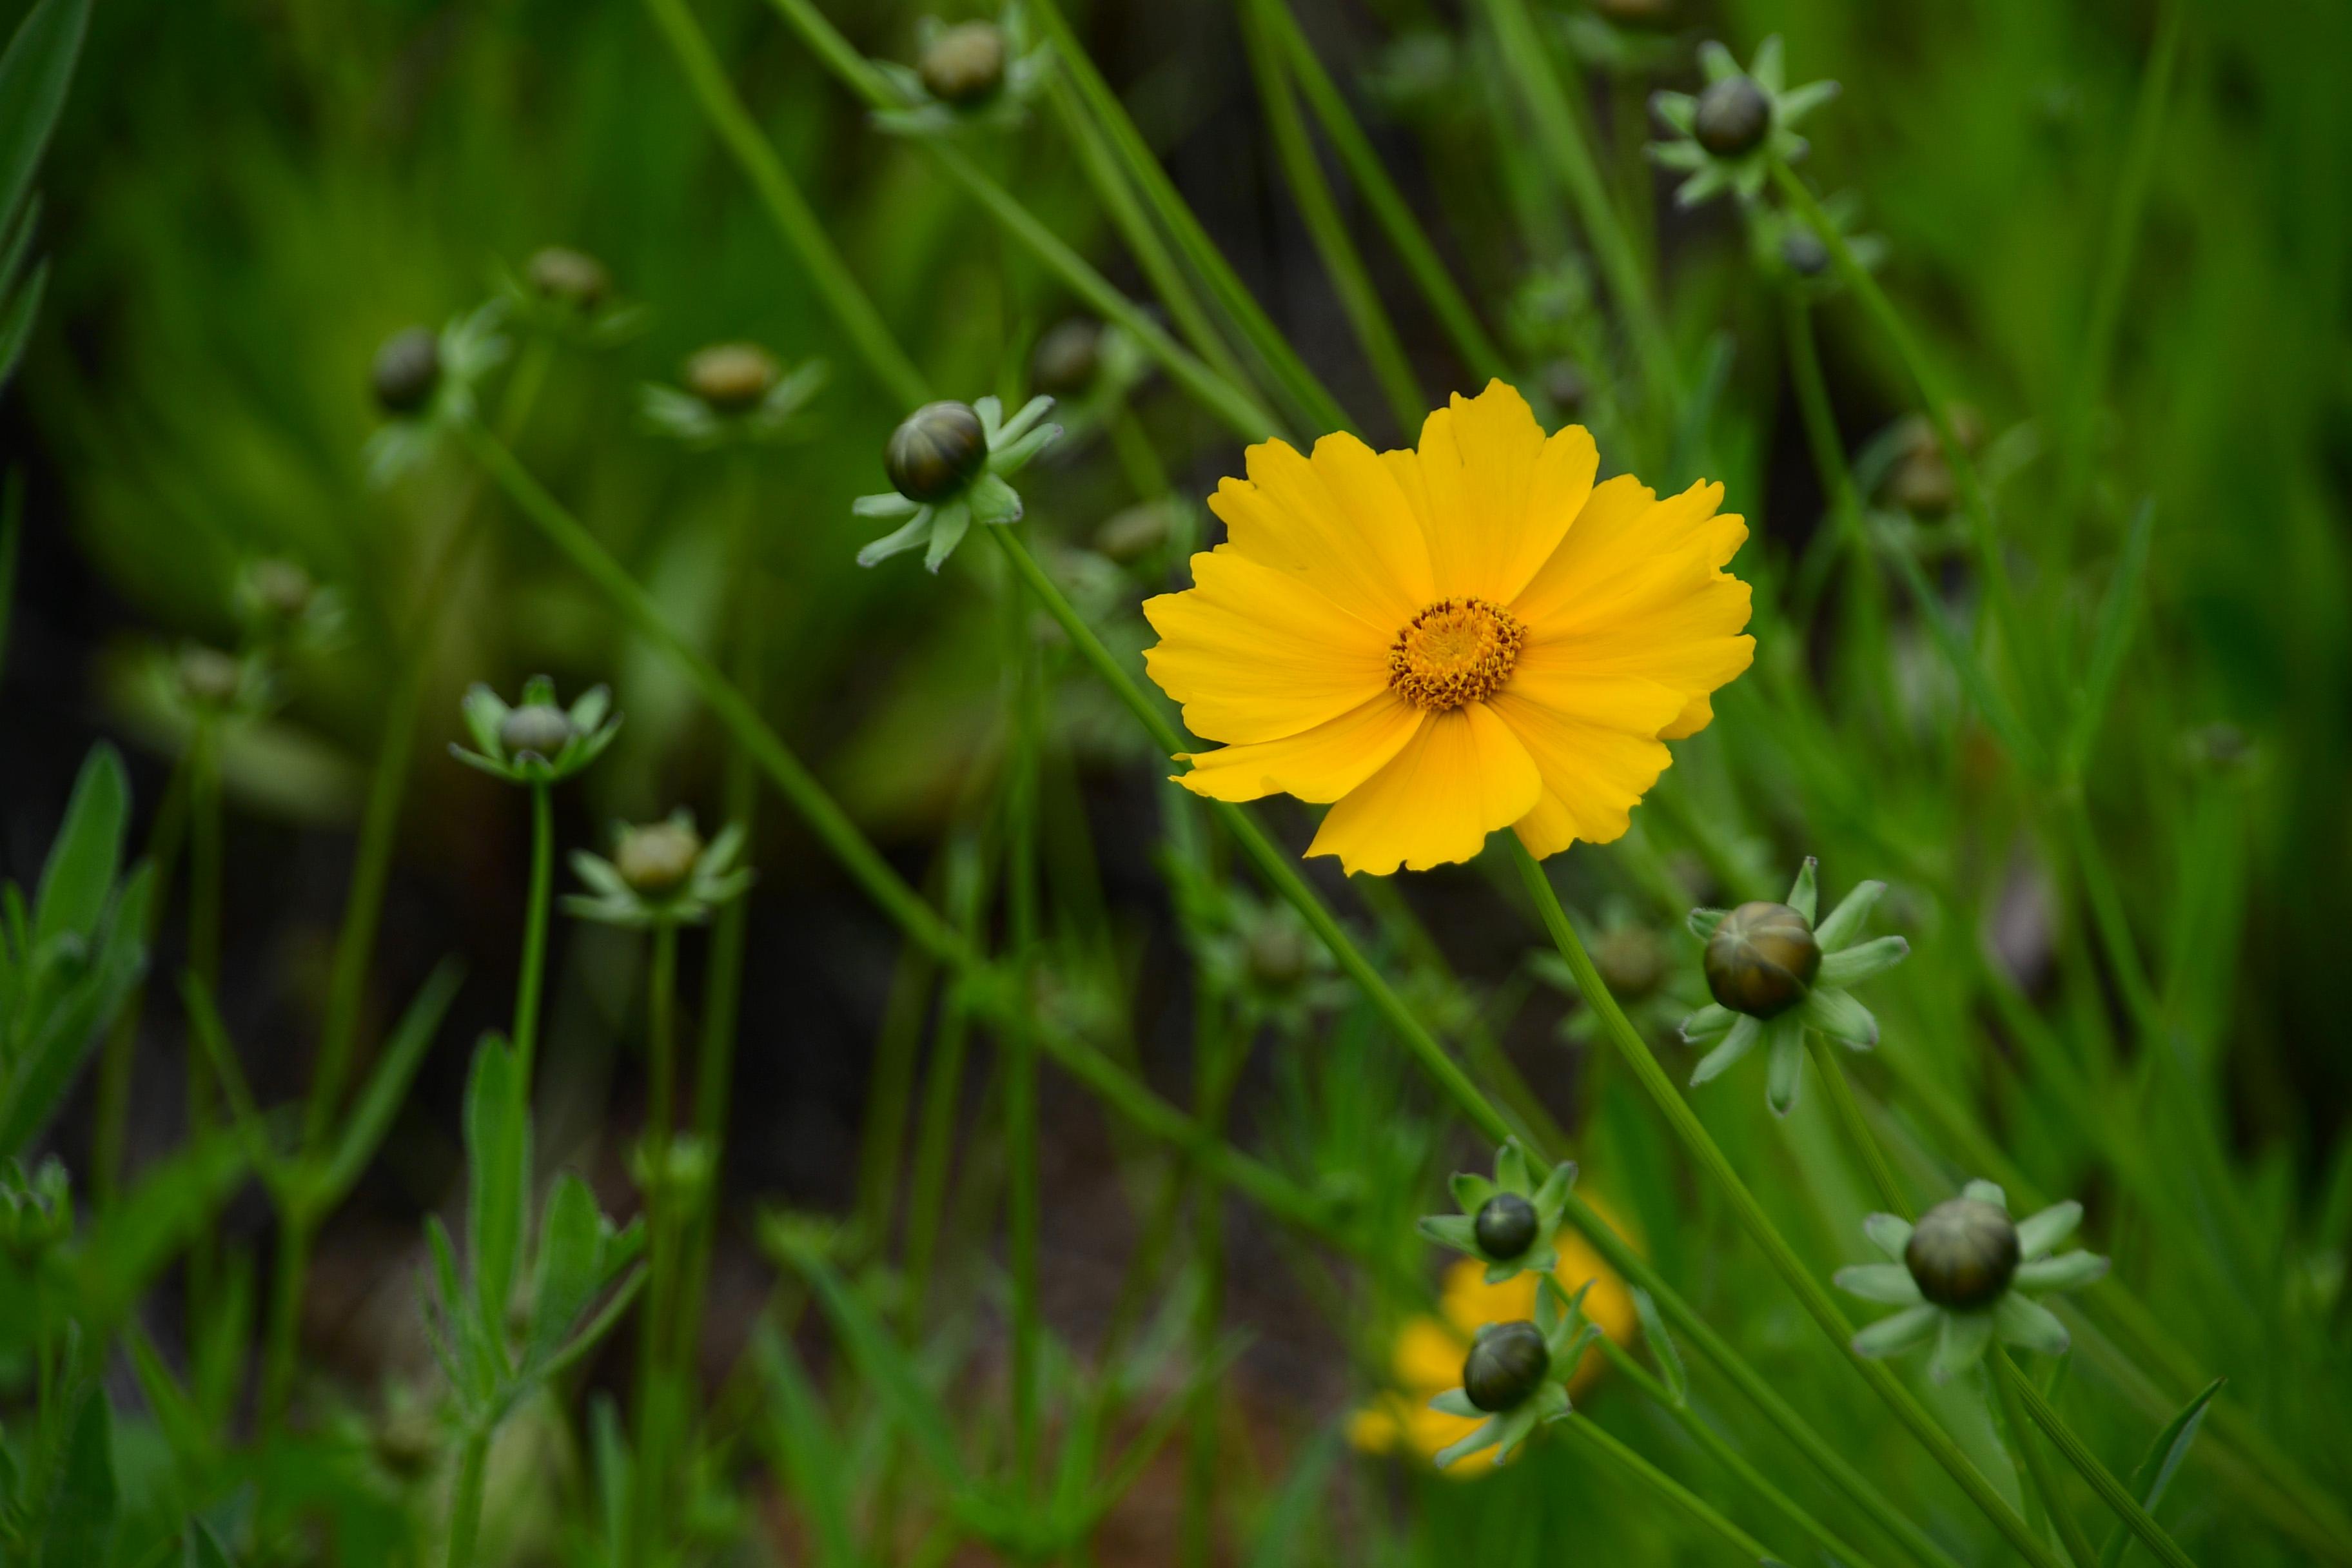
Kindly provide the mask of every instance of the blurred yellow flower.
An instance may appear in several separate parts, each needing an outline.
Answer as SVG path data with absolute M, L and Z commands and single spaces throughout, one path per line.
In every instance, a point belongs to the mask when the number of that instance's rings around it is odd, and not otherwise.
M 1717 515 L 1723 488 L 1704 482 L 1664 500 L 1628 475 L 1596 484 L 1597 447 L 1580 426 L 1547 437 L 1520 394 L 1499 381 L 1427 416 L 1417 449 L 1377 453 L 1349 434 L 1325 436 L 1307 457 L 1278 440 L 1248 448 L 1245 479 L 1224 479 L 1209 505 L 1228 529 L 1227 542 L 1192 560 L 1195 585 L 1142 606 L 1162 640 L 1145 656 L 1152 677 L 1179 703 L 1192 732 L 1227 744 L 1182 758 L 1192 765 L 1177 782 L 1209 797 L 1239 802 L 1281 792 L 1332 805 L 1307 853 L 1337 855 L 1349 873 L 1418 869 L 1476 856 L 1489 832 L 1510 826 L 1537 857 L 1622 835 L 1632 808 L 1672 760 L 1662 741 L 1691 735 L 1711 721 L 1710 695 L 1749 664 L 1749 588 L 1722 570 L 1748 533 L 1740 517 Z
M 1417 1315 L 1402 1323 L 1391 1348 L 1393 1388 L 1354 1414 L 1348 1428 L 1350 1443 L 1367 1452 L 1391 1452 L 1404 1447 L 1428 1460 L 1479 1426 L 1478 1419 L 1444 1414 L 1428 1407 L 1431 1398 L 1461 1384 L 1464 1362 L 1476 1329 L 1485 1323 L 1532 1319 L 1538 1276 L 1525 1271 L 1500 1284 L 1486 1284 L 1481 1262 L 1465 1258 L 1451 1263 L 1444 1276 L 1437 1315 Z M 1570 1295 L 1589 1279 L 1592 1282 L 1583 1302 L 1587 1318 L 1618 1344 L 1630 1344 L 1638 1330 L 1638 1316 L 1627 1287 L 1577 1231 L 1563 1228 L 1556 1239 L 1558 1281 Z M 1597 1345 L 1587 1350 L 1569 1384 L 1571 1396 L 1581 1396 L 1607 1366 L 1604 1354 Z M 1457 1477 L 1482 1473 L 1493 1467 L 1495 1449 L 1465 1458 L 1444 1473 Z

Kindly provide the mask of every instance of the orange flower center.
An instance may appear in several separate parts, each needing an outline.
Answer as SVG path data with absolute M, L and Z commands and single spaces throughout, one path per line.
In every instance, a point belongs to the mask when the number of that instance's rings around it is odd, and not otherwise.
M 1511 673 L 1526 635 L 1519 624 L 1502 607 L 1475 597 L 1443 599 L 1423 609 L 1397 636 L 1389 652 L 1390 687 L 1423 709 L 1442 711 L 1487 699 L 1503 687 Z

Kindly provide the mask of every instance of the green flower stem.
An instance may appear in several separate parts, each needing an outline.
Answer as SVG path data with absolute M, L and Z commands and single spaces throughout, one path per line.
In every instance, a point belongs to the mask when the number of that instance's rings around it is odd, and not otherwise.
M 1842 1048 L 1817 1029 L 1805 1028 L 1804 1040 L 1838 1122 L 1888 1210 L 1906 1219 L 1916 1218 L 1916 1211 L 1898 1182 L 1885 1154 L 1866 1121 L 1836 1053 Z
M 92 1152 L 93 1184 L 97 1205 L 102 1213 L 110 1209 L 119 1192 L 125 1152 L 132 1068 L 146 989 L 144 980 L 134 985 L 105 1043 L 100 1068 Z M 188 825 L 190 784 L 188 759 L 184 752 L 175 760 L 150 830 L 142 858 L 152 867 L 155 880 L 147 906 L 142 939 L 151 948 L 169 901 L 171 880 L 178 867 Z M 0 596 L 0 614 L 5 614 L 5 596 Z
M 1173 184 L 1118 100 L 1096 68 L 1055 0 L 1035 0 L 1030 9 L 1057 53 L 1056 66 L 1067 71 L 1149 206 L 1171 237 L 1185 262 L 1199 275 L 1250 349 L 1264 362 L 1286 397 L 1318 432 L 1353 428 L 1344 407 L 1307 367 L 1250 293 Z M 808 0 L 788 0 L 797 7 Z
M 2171 1568 L 2192 1568 L 2192 1562 L 2123 1483 L 2116 1479 L 2060 1416 L 2039 1387 L 2019 1369 L 2005 1352 L 1994 1347 L 1995 1373 L 2012 1392 L 2056 1449 L 2158 1560 Z
M 532 858 L 524 940 L 512 1026 L 512 1039 L 526 1102 L 530 1093 L 544 967 L 554 853 L 551 785 L 541 781 L 530 785 L 532 811 Z
M 1741 1224 L 1822 1330 L 1848 1362 L 2018 1551 L 2038 1568 L 2062 1568 L 2056 1558 L 1900 1380 L 1882 1363 L 1851 1354 L 1853 1326 L 1810 1268 L 1799 1258 L 1617 1005 L 1572 928 L 1543 868 L 1513 836 L 1511 847 L 1532 900 L 1588 1003 L 1635 1076 L 1641 1080 L 1692 1156 L 1723 1192 Z
M 2068 1557 L 2079 1568 L 2097 1568 L 2097 1553 L 2068 1506 L 2059 1482 L 2027 1424 L 2017 1386 L 2023 1379 L 2004 1347 L 1995 1343 L 1989 1352 L 1992 1382 L 1999 1396 L 2010 1446 L 2023 1466 Z
M 2065 833 L 2078 867 L 2100 942 L 2135 1021 L 2155 1049 L 2167 1026 L 2158 995 L 2134 938 L 2114 876 L 2089 818 L 2087 808 L 2078 794 L 2064 799 L 2061 810 Z
M 1185 349 L 961 150 L 937 138 L 923 138 L 920 145 L 985 211 L 1095 311 L 1130 332 L 1184 389 L 1245 439 L 1259 439 L 1278 432 L 1278 421 L 1251 393 L 1225 379 Z M 775 6 L 805 37 L 821 59 L 871 107 L 887 110 L 895 101 L 880 78 L 808 0 L 772 0 Z M 680 0 L 648 0 L 649 4 L 676 6 Z
M 1750 1564 L 1778 1561 L 1770 1551 L 1705 1500 L 1684 1487 L 1588 1419 L 1573 1415 L 1559 1425 L 1570 1443 L 1591 1458 L 1598 1459 L 1621 1473 L 1686 1519 L 1719 1538 Z
M 901 1326 L 911 1342 L 919 1327 L 934 1263 L 956 1135 L 971 1015 L 961 987 L 944 986 L 940 1018 L 928 1067 L 908 1200 L 903 1258 L 907 1279 Z M 994 847 L 984 841 L 975 846 L 969 871 L 961 873 L 952 852 L 945 868 L 947 918 L 954 930 L 968 934 L 975 958 L 984 961 L 978 913 L 985 903 Z
M 1285 0 L 1257 0 L 1286 58 L 1301 91 L 1370 211 L 1384 231 L 1467 367 L 1478 378 L 1507 376 L 1510 363 L 1476 316 L 1358 121 Z
M 1499 55 L 1533 122 L 1536 135 L 1569 196 L 1621 312 L 1643 374 L 1652 410 L 1674 409 L 1679 396 L 1679 378 L 1670 340 L 1642 263 L 1612 204 L 1549 49 L 1525 0 L 1483 0 L 1482 7 L 1497 43 Z
M 1766 1504 L 1823 1550 L 1833 1562 L 1853 1568 L 1871 1568 L 1870 1560 L 1837 1535 L 1767 1479 L 1683 1399 L 1679 1400 L 1625 1348 L 1606 1333 L 1594 1342 L 1620 1373 L 1636 1384 L 1704 1449 Z
M 1820 362 L 1811 307 L 1792 289 L 1784 300 L 1784 331 L 1788 365 L 1811 458 L 1831 503 L 1831 513 L 1851 572 L 1853 635 L 1884 713 L 1891 716 L 1900 712 L 1894 687 L 1894 662 L 1886 651 L 1886 599 L 1883 579 L 1876 568 L 1861 503 L 1835 419 Z M 1811 618 L 1801 610 L 1795 618 L 1801 623 Z
M 1042 721 L 1042 670 L 1021 595 L 1008 591 L 1003 598 L 1012 748 L 1005 792 L 1007 951 L 1003 963 L 1012 980 L 1011 1016 L 999 1033 L 1003 1053 L 1007 1227 L 1012 1289 L 1012 1363 L 1014 1472 L 1024 1488 L 1035 1474 L 1039 1450 L 1038 1383 L 1042 1331 L 1039 1300 L 1040 1162 L 1034 1007 L 1039 896 L 1037 821 Z
M 1571 1191 L 1566 1216 L 1621 1277 L 1650 1292 L 1675 1328 L 1685 1336 L 1838 1487 L 1898 1540 L 1915 1559 L 1938 1568 L 1957 1568 L 1951 1558 L 1858 1473 L 1781 1398 L 1772 1385 L 1697 1316 L 1671 1287 L 1602 1218 Z M 1451 1102 L 1484 1136 L 1499 1142 L 1516 1131 L 1509 1121 L 1461 1070 L 1349 937 L 1287 857 L 1275 847 L 1247 813 L 1231 804 L 1212 802 L 1215 816 L 1271 886 L 1293 905 Z M 1007 530 L 990 530 L 1013 556 L 1017 571 L 1079 652 L 1165 751 L 1186 750 L 1181 735 Z M 1606 1011 L 1639 1047 L 1612 999 Z M 1984 1496 L 2014 1521 L 2014 1513 L 1989 1489 Z M 1159 1131 L 1130 1104 L 1120 1104 L 1149 1130 Z M 1642 1047 L 1638 1055 L 1656 1072 L 1654 1060 Z M 1910 1411 L 1924 1422 L 1931 1420 L 1912 1402 Z M 1953 1462 L 1967 1463 L 1944 1439 Z M 1530 1147 L 1530 1157 L 1544 1163 L 1543 1151 Z M 2035 1559 L 2039 1568 L 2059 1568 L 2054 1563 Z M 1109 1099 L 1110 1087 L 1088 1080 Z
M 1237 385 L 1247 385 L 1247 374 L 1215 327 L 1181 268 L 1120 170 L 1115 151 L 1096 127 L 1066 72 L 1053 72 L 1047 89 L 1053 109 L 1108 215 L 1191 349 L 1228 381 Z
M 670 47 L 707 119 L 740 165 L 785 243 L 797 255 L 814 284 L 874 375 L 896 400 L 910 407 L 929 398 L 929 381 L 906 354 L 730 82 L 709 40 L 683 0 L 646 0 L 647 10 Z
M 678 932 L 676 923 L 666 921 L 655 926 L 647 986 L 647 1113 L 643 1142 L 648 1282 L 639 1321 L 637 1490 L 631 1519 L 644 1547 L 664 1539 L 663 1522 L 672 1494 L 669 1445 L 673 1382 L 667 1358 L 677 1285 L 679 1224 L 669 1167 L 675 1076 L 675 995 Z
M 1218 1489 L 1220 1379 L 1204 1377 L 1196 1382 L 1186 1415 L 1188 1436 L 1178 1562 L 1185 1568 L 1210 1568 L 1215 1558 L 1215 1507 Z M 1247 1047 L 1247 1037 L 1231 1025 L 1229 1001 L 1209 986 L 1196 991 L 1194 1118 L 1206 1131 L 1222 1136 L 1225 1115 Z M 1212 1365 L 1216 1356 L 1225 1294 L 1226 1264 L 1222 1189 L 1212 1184 L 1196 1194 L 1192 1216 L 1195 1289 L 1189 1331 L 1193 1365 Z
M 2098 406 L 2110 372 L 2114 342 L 2132 268 L 2180 49 L 2186 5 L 2176 0 L 2159 5 L 2156 37 L 2141 82 L 2126 156 L 2114 188 L 2114 201 L 2074 376 L 2055 428 L 2060 445 L 2058 501 L 2050 521 L 2053 531 L 2047 557 L 2057 581 L 2062 581 L 2092 473 Z
M 189 750 L 190 788 L 189 873 L 187 923 L 187 968 L 208 995 L 218 995 L 224 813 L 218 720 L 200 719 Z M 199 1143 L 210 1135 L 215 1120 L 214 1084 L 206 1056 L 191 1037 L 186 1047 L 185 1109 L 189 1142 Z M 188 1263 L 189 1317 L 192 1322 L 208 1326 L 217 1265 L 217 1234 L 207 1226 L 191 1244 Z
M 1989 500 L 1977 468 L 1960 443 L 1951 416 L 1951 398 L 1946 387 L 1890 300 L 1870 273 L 1857 261 L 1846 239 L 1803 181 L 1783 163 L 1774 162 L 1771 173 L 1787 203 L 1824 244 L 1840 279 L 1859 301 L 1894 349 L 1923 399 L 1927 416 L 1958 486 L 1979 558 L 1978 576 L 2011 656 L 2021 670 L 2026 668 L 2024 627 L 2000 549 Z
M 272 1193 L 278 1202 L 278 1229 L 262 1372 L 260 1410 L 264 1429 L 275 1429 L 283 1420 L 297 1373 L 299 1322 L 308 1269 L 320 1218 L 315 1205 L 272 1184 Z
M 1272 13 L 1287 17 L 1281 0 L 1243 0 L 1242 26 L 1261 101 L 1291 193 L 1336 293 L 1401 431 L 1411 437 L 1429 408 L 1396 331 L 1340 212 L 1299 109 Z
M 484 1505 L 487 1465 L 489 1438 L 487 1432 L 470 1432 L 462 1444 L 450 1517 L 446 1568 L 473 1568 Z

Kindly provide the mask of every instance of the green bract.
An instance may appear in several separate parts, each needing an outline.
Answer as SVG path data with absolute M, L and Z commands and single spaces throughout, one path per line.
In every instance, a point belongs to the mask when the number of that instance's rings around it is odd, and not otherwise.
M 1864 1234 L 1895 1262 L 1848 1267 L 1833 1276 L 1838 1287 L 1863 1299 L 1905 1309 L 1858 1331 L 1851 1343 L 1855 1353 L 1872 1358 L 1889 1356 L 1937 1338 L 1930 1373 L 1940 1383 L 1977 1364 L 1991 1340 L 2049 1354 L 2064 1353 L 2071 1337 L 2061 1321 L 2032 1298 L 2042 1293 L 2080 1289 L 2105 1276 L 2109 1259 L 2079 1249 L 2053 1258 L 2052 1252 L 2081 1222 L 2082 1205 L 2067 1200 L 2015 1224 L 2016 1259 L 2008 1278 L 1972 1306 L 1941 1306 L 1923 1293 L 1918 1273 L 1934 1264 L 1916 1256 L 1912 1245 L 1918 1227 L 1891 1214 L 1873 1214 L 1864 1221 Z M 2008 1212 L 2005 1192 L 1994 1183 L 1972 1180 L 1963 1190 L 1962 1200 Z M 1920 1227 L 1937 1216 L 1931 1210 Z
M 949 493 L 920 502 L 895 490 L 859 498 L 852 506 L 858 517 L 908 519 L 897 531 L 863 547 L 856 558 L 866 567 L 918 548 L 925 549 L 926 566 L 935 573 L 961 541 L 972 522 L 1001 527 L 1023 517 L 1022 499 L 1005 479 L 1063 433 L 1060 426 L 1040 423 L 1055 401 L 1042 395 L 1033 398 L 1008 420 L 1003 417 L 1001 401 L 992 395 L 980 398 L 971 405 L 981 423 L 988 454 L 977 476 Z
M 1457 1173 L 1450 1183 L 1460 1214 L 1423 1216 L 1417 1222 L 1421 1233 L 1442 1245 L 1477 1258 L 1486 1264 L 1486 1279 L 1490 1284 L 1507 1279 L 1526 1269 L 1549 1277 L 1559 1263 L 1553 1241 L 1560 1227 L 1567 1200 L 1578 1173 L 1573 1161 L 1559 1163 L 1537 1184 L 1523 1149 L 1514 1138 L 1497 1149 L 1493 1180 L 1472 1173 Z M 1534 1210 L 1533 1240 L 1515 1256 L 1498 1256 L 1481 1243 L 1477 1221 L 1480 1212 L 1499 1194 L 1513 1194 L 1526 1200 Z
M 1466 1386 L 1447 1390 L 1430 1401 L 1432 1408 L 1451 1415 L 1486 1418 L 1472 1433 L 1436 1454 L 1434 1462 L 1442 1468 L 1489 1447 L 1496 1448 L 1496 1464 L 1505 1464 L 1537 1426 L 1567 1417 L 1573 1409 L 1565 1385 L 1600 1330 L 1584 1320 L 1580 1306 L 1590 1280 L 1570 1299 L 1548 1274 L 1539 1283 L 1534 1323 L 1549 1362 L 1517 1402 L 1491 1411 L 1475 1401 Z M 1465 1363 L 1466 1376 L 1491 1336 L 1510 1331 L 1514 1325 L 1482 1325 Z
M 1694 1088 L 1721 1074 L 1763 1042 L 1769 1042 L 1768 1102 L 1776 1113 L 1786 1116 L 1795 1106 L 1801 1077 L 1803 1030 L 1809 1027 L 1855 1050 L 1876 1046 L 1879 1028 L 1873 1014 L 1846 989 L 1899 963 L 1908 952 L 1907 942 L 1896 935 L 1857 943 L 1855 938 L 1886 886 L 1880 881 L 1859 884 L 1812 931 L 1821 954 L 1818 967 L 1798 1002 L 1767 1019 L 1735 1011 L 1718 1002 L 1702 1007 L 1684 1020 L 1680 1033 L 1690 1043 L 1721 1040 L 1697 1065 L 1690 1080 Z M 1785 902 L 1810 922 L 1817 910 L 1816 861 L 1808 857 Z M 1704 942 L 1712 937 L 1727 911 L 1701 908 L 1691 912 L 1689 928 Z
M 662 834 L 666 838 L 694 842 L 692 814 L 680 807 L 663 822 L 642 827 L 620 827 L 615 859 L 608 859 L 585 851 L 573 851 L 572 868 L 592 893 L 567 896 L 563 901 L 566 911 L 583 919 L 637 929 L 705 922 L 715 908 L 740 895 L 751 885 L 751 872 L 734 865 L 745 841 L 741 825 L 730 825 L 691 857 L 675 878 L 649 879 L 640 873 L 634 883 L 616 861 L 628 858 L 631 835 Z
M 806 435 L 806 422 L 799 418 L 829 377 L 829 367 L 824 361 L 811 359 L 779 374 L 763 393 L 740 409 L 722 406 L 688 389 L 661 383 L 646 382 L 639 389 L 639 411 L 651 430 L 693 447 L 707 448 L 734 443 L 761 443 L 793 439 Z
M 538 675 L 526 682 L 520 703 L 510 707 L 484 684 L 470 687 L 461 706 L 476 751 L 452 743 L 450 752 L 462 762 L 518 784 L 547 784 L 570 777 L 590 764 L 610 745 L 621 724 L 620 715 L 610 714 L 610 689 L 599 684 L 579 698 L 567 710 L 557 707 L 552 679 Z
M 1798 120 L 1836 95 L 1839 84 L 1823 79 L 1790 90 L 1783 88 L 1782 42 L 1777 35 L 1764 39 L 1745 74 L 1724 45 L 1711 40 L 1700 47 L 1699 58 L 1712 90 L 1744 79 L 1753 84 L 1766 110 L 1759 136 L 1743 140 L 1737 151 L 1713 152 L 1702 143 L 1701 96 L 1661 91 L 1652 98 L 1653 110 L 1676 135 L 1650 146 L 1652 159 L 1664 167 L 1690 174 L 1676 192 L 1678 205 L 1691 207 L 1729 189 L 1746 202 L 1758 198 L 1774 162 L 1793 163 L 1805 154 L 1809 143 L 1792 131 Z
M 870 63 L 902 101 L 899 107 L 877 110 L 871 117 L 878 129 L 906 136 L 950 135 L 975 129 L 1003 131 L 1024 123 L 1029 104 L 1042 89 L 1053 61 L 1050 45 L 1032 45 L 1023 6 L 1008 4 L 993 24 L 966 21 L 950 26 L 931 16 L 919 21 L 916 67 L 880 58 Z M 994 72 L 986 69 L 989 49 L 981 42 L 988 32 L 994 33 Z

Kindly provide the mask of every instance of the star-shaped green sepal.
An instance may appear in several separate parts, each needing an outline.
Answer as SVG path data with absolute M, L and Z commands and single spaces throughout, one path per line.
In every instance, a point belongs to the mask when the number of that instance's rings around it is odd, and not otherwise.
M 1838 83 L 1823 79 L 1792 89 L 1784 88 L 1782 40 L 1777 35 L 1764 39 L 1746 72 L 1722 43 L 1703 43 L 1698 55 L 1708 83 L 1699 95 L 1659 91 L 1651 98 L 1653 110 L 1676 135 L 1649 146 L 1651 158 L 1663 167 L 1689 174 L 1675 195 L 1679 206 L 1693 207 L 1727 190 L 1750 202 L 1759 196 L 1773 163 L 1793 163 L 1804 155 L 1810 144 L 1792 130 L 1798 120 L 1838 94 Z
M 1549 1277 L 1559 1264 L 1554 1243 L 1578 1170 L 1573 1161 L 1559 1163 L 1538 1184 L 1525 1151 L 1514 1138 L 1497 1149 L 1493 1179 L 1468 1173 L 1456 1173 L 1450 1183 L 1460 1214 L 1423 1216 L 1417 1222 L 1420 1232 L 1439 1244 L 1478 1258 L 1486 1265 L 1486 1281 L 1496 1284 L 1530 1268 Z

